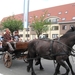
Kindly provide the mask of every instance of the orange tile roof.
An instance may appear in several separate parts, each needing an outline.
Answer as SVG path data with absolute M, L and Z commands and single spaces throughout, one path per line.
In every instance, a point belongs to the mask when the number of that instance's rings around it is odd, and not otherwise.
M 42 15 L 45 13 L 46 10 L 49 15 L 50 13 L 50 16 L 56 16 L 61 18 L 60 21 L 62 21 L 62 18 L 65 18 L 64 22 L 65 21 L 72 21 L 72 18 L 75 17 L 75 3 L 69 3 L 71 4 L 67 4 L 59 6 L 52 7 L 39 10 L 29 12 L 29 22 L 31 23 L 33 21 L 33 17 L 36 16 L 40 17 Z M 23 13 L 21 14 L 14 15 L 16 19 L 21 20 L 23 20 Z M 4 20 L 6 18 L 1 19 Z M 60 14 L 57 13 L 62 13 Z

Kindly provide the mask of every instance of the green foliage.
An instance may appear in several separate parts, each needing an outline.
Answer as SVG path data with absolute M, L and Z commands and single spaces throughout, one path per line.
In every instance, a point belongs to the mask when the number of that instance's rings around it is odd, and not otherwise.
M 11 32 L 15 31 L 16 30 L 23 29 L 23 22 L 20 20 L 16 20 L 13 16 L 13 18 L 8 17 L 10 18 L 8 18 L 1 23 L 4 29 L 5 28 L 9 28 Z
M 34 21 L 31 25 L 33 29 L 36 33 L 39 38 L 39 34 L 40 36 L 43 32 L 47 32 L 49 28 L 48 25 L 51 23 L 49 22 L 46 20 L 45 21 L 46 14 L 43 15 L 45 16 L 40 16 L 40 18 L 36 18 L 36 16 L 34 16 Z

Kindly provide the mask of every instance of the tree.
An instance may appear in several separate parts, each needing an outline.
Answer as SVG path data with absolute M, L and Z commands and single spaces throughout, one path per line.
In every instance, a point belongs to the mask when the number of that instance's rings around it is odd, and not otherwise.
M 50 22 L 49 22 L 44 18 L 46 18 L 46 14 L 42 15 L 41 14 L 40 18 L 39 18 L 35 16 L 34 17 L 34 21 L 31 25 L 31 26 L 36 33 L 38 38 L 39 38 L 39 37 L 43 32 L 47 32 L 49 27 L 48 28 L 48 24 L 50 24 Z
M 0 24 L 4 27 L 2 28 L 9 28 L 12 33 L 13 33 L 13 31 L 21 29 L 23 29 L 23 22 L 20 20 L 15 19 L 14 16 L 10 17 L 9 17 Z

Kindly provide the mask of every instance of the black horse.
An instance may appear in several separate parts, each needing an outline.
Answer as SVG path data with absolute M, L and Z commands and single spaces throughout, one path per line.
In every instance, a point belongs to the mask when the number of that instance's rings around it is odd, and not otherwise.
M 72 75 L 75 75 L 72 69 L 72 67 L 70 63 L 69 62 L 69 57 L 71 54 L 72 48 L 71 50 L 72 47 L 75 43 L 75 32 L 70 32 L 68 33 L 69 32 L 65 33 L 61 38 L 60 36 L 60 41 L 56 40 L 47 40 L 49 41 L 44 40 L 36 39 L 29 42 L 28 51 L 29 58 L 28 56 L 29 59 L 30 57 L 29 64 L 27 67 L 27 70 L 28 72 L 31 67 L 31 75 L 36 75 L 33 68 L 33 58 L 36 58 L 37 54 L 39 57 L 42 57 L 46 59 L 52 60 L 56 60 L 57 64 L 57 65 L 54 75 L 57 75 L 59 70 L 60 66 L 62 66 L 66 69 L 66 73 L 63 75 L 68 75 L 69 71 L 69 67 L 71 68 Z M 63 61 L 66 61 L 67 62 L 69 66 L 70 67 L 67 66 L 65 62 Z M 42 68 L 42 65 L 41 66 Z

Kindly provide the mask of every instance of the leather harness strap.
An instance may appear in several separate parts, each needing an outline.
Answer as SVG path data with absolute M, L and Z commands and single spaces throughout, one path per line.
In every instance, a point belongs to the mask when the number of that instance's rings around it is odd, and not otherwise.
M 54 40 L 51 40 L 50 45 L 50 53 L 53 54 L 53 46 Z

